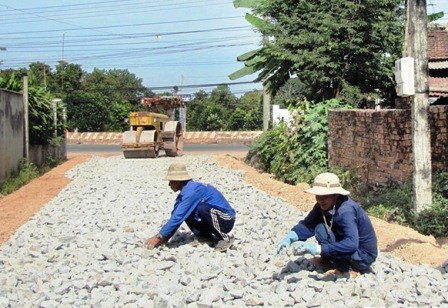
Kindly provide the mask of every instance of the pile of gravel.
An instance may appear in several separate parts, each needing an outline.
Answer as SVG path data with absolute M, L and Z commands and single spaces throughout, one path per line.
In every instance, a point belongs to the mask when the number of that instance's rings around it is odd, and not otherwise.
M 434 269 L 424 266 L 413 266 L 386 254 L 380 254 L 372 273 L 364 274 L 355 279 L 322 280 L 322 270 L 311 265 L 311 255 L 296 254 L 292 251 L 276 256 L 276 245 L 290 229 L 304 214 L 281 198 L 271 196 L 242 181 L 243 172 L 225 169 L 208 160 L 206 156 L 129 160 L 118 157 L 103 158 L 97 157 L 69 171 L 68 176 L 74 180 L 0 248 L 0 307 L 165 307 L 290 306 L 313 307 L 323 306 L 344 307 L 368 307 L 448 306 L 448 269 Z M 207 245 L 191 246 L 192 236 L 187 227 L 183 225 L 167 246 L 150 251 L 142 245 L 147 238 L 157 233 L 170 214 L 176 196 L 163 179 L 169 164 L 179 160 L 185 162 L 195 179 L 212 184 L 222 191 L 237 211 L 237 221 L 234 231 L 235 247 L 225 253 L 216 252 Z

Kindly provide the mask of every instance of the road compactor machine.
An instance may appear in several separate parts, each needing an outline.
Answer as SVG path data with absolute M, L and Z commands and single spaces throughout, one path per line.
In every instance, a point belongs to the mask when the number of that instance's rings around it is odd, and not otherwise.
M 148 111 L 131 112 L 129 120 L 130 124 L 130 130 L 123 133 L 123 137 L 121 147 L 125 158 L 154 158 L 158 157 L 160 148 L 165 151 L 166 156 L 173 157 L 180 155 L 182 151 L 183 144 L 182 140 L 183 126 L 180 121 L 175 120 L 176 111 L 179 115 L 179 120 L 184 119 L 185 107 L 182 98 L 175 96 L 164 96 L 165 97 L 142 98 L 142 104 Z

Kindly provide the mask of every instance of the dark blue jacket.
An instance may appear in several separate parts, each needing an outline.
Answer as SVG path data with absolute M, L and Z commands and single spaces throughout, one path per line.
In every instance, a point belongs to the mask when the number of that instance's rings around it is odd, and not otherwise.
M 335 243 L 321 245 L 321 256 L 326 257 L 338 255 L 345 255 L 354 253 L 356 250 L 370 255 L 372 259 L 376 259 L 378 252 L 377 238 L 372 224 L 368 216 L 358 203 L 346 196 L 340 195 L 334 208 L 324 212 L 328 226 L 333 216 L 332 231 L 336 239 Z M 325 223 L 320 206 L 316 204 L 308 215 L 292 229 L 298 234 L 299 240 L 303 241 L 315 235 L 314 230 L 318 224 Z
M 222 194 L 217 189 L 210 185 L 190 180 L 182 189 L 177 197 L 169 220 L 162 228 L 159 232 L 165 240 L 167 240 L 172 237 L 181 224 L 191 215 L 197 215 L 195 211 L 198 205 L 203 201 L 212 207 L 226 213 L 230 216 L 235 216 L 236 214 L 234 210 Z

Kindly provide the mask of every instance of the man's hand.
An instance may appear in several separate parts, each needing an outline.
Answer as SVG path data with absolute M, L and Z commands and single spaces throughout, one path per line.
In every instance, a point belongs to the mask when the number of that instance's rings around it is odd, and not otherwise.
M 305 252 L 309 252 L 313 255 L 320 254 L 321 250 L 321 246 L 319 244 L 309 243 L 301 241 L 294 243 L 296 249 Z
M 151 250 L 157 247 L 166 243 L 166 242 L 158 233 L 157 235 L 150 238 L 146 240 L 145 244 L 147 248 Z
M 298 241 L 298 236 L 296 232 L 292 231 L 291 230 L 277 247 L 277 254 L 281 253 L 282 250 L 288 248 L 291 244 L 292 243 Z

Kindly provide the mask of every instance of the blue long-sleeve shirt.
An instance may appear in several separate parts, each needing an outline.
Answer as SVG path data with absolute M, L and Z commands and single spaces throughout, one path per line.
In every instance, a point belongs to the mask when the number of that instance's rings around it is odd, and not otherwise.
M 207 203 L 207 204 L 224 212 L 231 216 L 235 216 L 236 215 L 235 211 L 222 194 L 214 187 L 210 185 L 190 180 L 182 189 L 177 197 L 169 220 L 162 228 L 159 233 L 166 240 L 172 237 L 181 224 L 191 215 L 195 215 L 195 211 L 198 205 L 203 201 Z
M 377 239 L 373 226 L 368 216 L 358 203 L 346 196 L 340 196 L 338 199 L 334 209 L 323 211 L 328 225 L 333 217 L 332 231 L 337 239 L 335 243 L 321 245 L 321 256 L 326 257 L 337 255 L 343 255 L 353 253 L 358 250 L 369 255 L 374 259 L 378 256 Z M 299 240 L 303 241 L 315 235 L 314 231 L 317 224 L 325 223 L 320 206 L 316 204 L 307 216 L 291 229 L 298 234 Z

